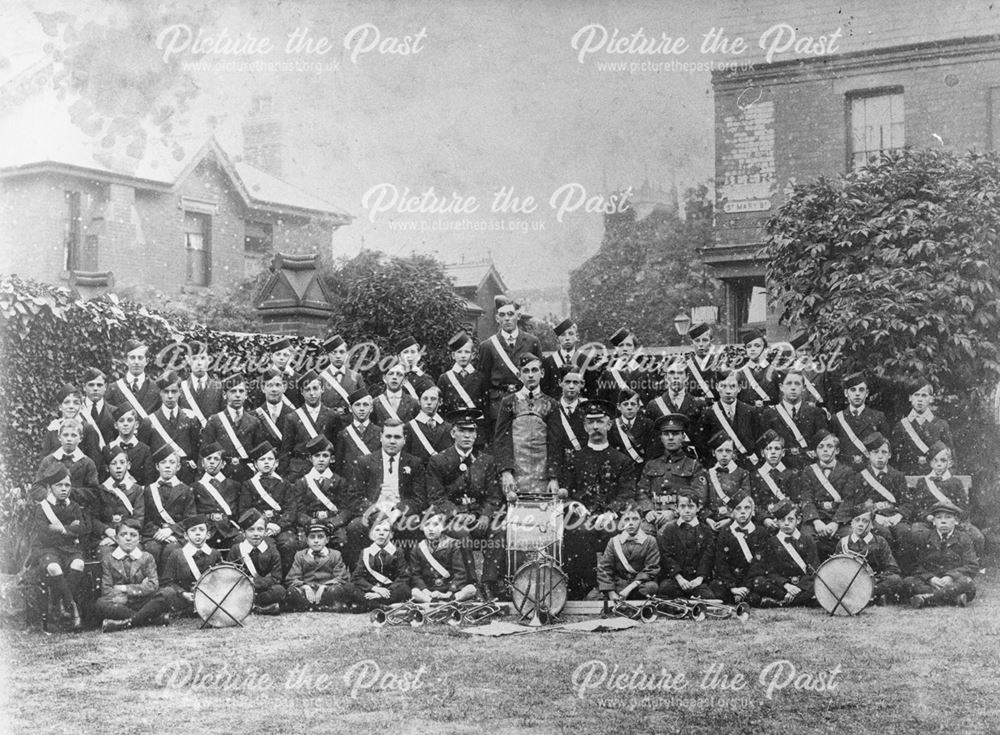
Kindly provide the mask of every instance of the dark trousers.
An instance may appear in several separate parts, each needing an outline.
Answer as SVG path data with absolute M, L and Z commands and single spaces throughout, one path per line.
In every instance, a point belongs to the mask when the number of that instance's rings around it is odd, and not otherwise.
M 331 584 L 324 588 L 319 598 L 318 604 L 322 606 L 336 608 L 350 603 L 354 596 L 353 586 L 343 584 Z M 307 611 L 313 608 L 314 603 L 310 602 L 305 592 L 305 584 L 289 588 L 287 592 L 286 605 L 291 611 Z M 319 585 L 308 585 L 313 589 L 317 589 Z
M 95 606 L 98 617 L 105 619 L 124 620 L 131 619 L 133 627 L 137 627 L 149 624 L 152 620 L 168 611 L 170 606 L 167 597 L 161 593 L 157 592 L 147 597 L 130 599 L 127 603 L 118 603 L 105 598 L 98 599 Z
M 876 573 L 875 578 L 874 594 L 876 598 L 884 595 L 889 598 L 900 600 L 905 597 L 908 587 L 901 576 L 897 574 L 881 573 Z
M 768 597 L 780 601 L 784 600 L 787 593 L 784 587 L 784 583 L 790 583 L 800 587 L 801 591 L 787 605 L 794 606 L 810 605 L 814 603 L 815 599 L 813 584 L 811 580 L 807 583 L 796 578 L 757 577 L 754 581 L 753 591 L 762 597 Z
M 260 607 L 282 602 L 286 597 L 287 593 L 286 588 L 279 584 L 269 586 L 255 589 L 254 598 L 254 603 Z
M 693 589 L 684 590 L 677 581 L 672 577 L 661 580 L 658 587 L 658 595 L 663 598 L 667 599 L 690 598 L 703 598 L 710 599 L 714 598 L 713 592 L 707 584 L 703 584 Z
M 729 585 L 714 579 L 707 585 L 712 594 L 708 596 L 712 599 L 720 599 L 726 604 L 735 604 L 736 601 Z M 743 601 L 752 606 L 758 606 L 760 602 L 760 595 L 754 591 L 754 579 L 734 585 L 746 587 L 749 591 Z
M 953 604 L 960 594 L 965 594 L 970 602 L 976 595 L 976 585 L 970 577 L 963 575 L 954 575 L 953 584 L 941 590 L 936 589 L 921 577 L 908 577 L 904 581 L 910 595 L 927 594 L 932 596 L 927 602 L 931 605 L 942 605 Z
M 142 540 L 142 548 L 153 556 L 157 566 L 157 573 L 162 576 L 164 566 L 172 551 L 181 547 L 181 543 L 164 543 L 151 538 Z
M 564 570 L 568 578 L 570 597 L 581 599 L 597 586 L 597 566 L 598 558 L 611 538 L 611 533 L 582 526 L 564 531 L 563 551 L 564 555 Z

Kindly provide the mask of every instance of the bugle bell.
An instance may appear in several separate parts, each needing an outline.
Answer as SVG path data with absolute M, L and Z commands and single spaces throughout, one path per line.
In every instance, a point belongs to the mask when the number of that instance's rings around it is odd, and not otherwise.
M 494 602 L 482 602 L 463 609 L 460 615 L 460 622 L 465 624 L 474 625 L 485 623 L 503 615 L 504 611 L 500 605 Z
M 689 619 L 699 622 L 704 620 L 706 616 L 705 607 L 701 602 L 687 599 L 679 599 L 650 598 L 650 605 L 657 616 L 673 619 Z
M 650 604 L 642 604 L 638 605 L 631 603 L 624 599 L 619 599 L 615 603 L 611 611 L 616 615 L 630 619 L 640 621 L 646 623 L 652 622 L 655 618 L 656 614 L 653 608 Z
M 726 619 L 735 618 L 745 623 L 749 618 L 750 612 L 750 607 L 744 602 L 737 603 L 736 605 L 731 605 L 714 602 L 702 603 L 703 604 L 706 617 L 717 619 Z
M 423 613 L 415 606 L 409 603 L 402 603 L 396 606 L 387 608 L 379 608 L 371 612 L 370 621 L 376 627 L 403 625 L 408 624 L 414 627 L 422 626 L 425 621 Z
M 462 622 L 463 616 L 463 611 L 461 603 L 451 602 L 447 602 L 429 606 L 431 607 L 423 612 L 425 622 L 436 624 L 445 624 L 456 626 Z

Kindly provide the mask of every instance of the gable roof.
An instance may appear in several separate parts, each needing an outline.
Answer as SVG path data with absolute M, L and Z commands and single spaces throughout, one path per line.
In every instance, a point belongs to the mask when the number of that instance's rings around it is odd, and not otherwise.
M 445 275 L 452 279 L 455 288 L 480 288 L 491 276 L 495 279 L 500 291 L 506 293 L 507 287 L 493 262 L 491 260 L 477 263 L 463 263 L 444 265 Z

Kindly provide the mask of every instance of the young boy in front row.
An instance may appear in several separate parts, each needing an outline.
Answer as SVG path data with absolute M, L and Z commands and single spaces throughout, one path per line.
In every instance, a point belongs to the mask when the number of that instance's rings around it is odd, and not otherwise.
M 102 593 L 95 606 L 97 614 L 102 620 L 101 630 L 106 633 L 150 625 L 169 625 L 169 597 L 160 590 L 155 561 L 151 555 L 139 548 L 141 522 L 135 519 L 128 519 L 118 523 L 115 530 L 117 545 L 102 558 Z
M 841 537 L 837 543 L 836 549 L 837 553 L 853 553 L 865 557 L 867 563 L 875 574 L 873 599 L 878 606 L 903 601 L 906 587 L 900 574 L 900 569 L 886 539 L 872 532 L 875 507 L 870 501 L 853 506 L 850 514 L 849 533 Z
M 273 545 L 269 545 L 265 539 L 266 533 L 266 522 L 261 512 L 251 507 L 239 517 L 239 525 L 244 535 L 244 540 L 233 545 L 225 560 L 243 567 L 252 580 L 254 588 L 254 599 L 252 612 L 264 615 L 277 615 L 280 611 L 280 604 L 286 597 L 287 591 L 282 585 L 282 568 L 280 556 Z
M 698 515 L 701 505 L 701 494 L 693 489 L 684 489 L 678 492 L 677 507 L 678 519 L 666 524 L 659 533 L 659 541 L 662 580 L 659 585 L 659 596 L 669 599 L 697 597 L 712 598 L 711 591 L 706 583 L 712 572 L 714 535 L 706 525 L 699 522 Z
M 58 601 L 61 616 L 70 621 L 70 627 L 77 631 L 81 626 L 80 612 L 76 601 L 82 591 L 85 578 L 83 555 L 79 538 L 89 532 L 82 507 L 69 498 L 71 486 L 68 472 L 63 466 L 57 465 L 47 474 L 41 477 L 40 482 L 48 494 L 35 505 L 32 524 L 34 534 L 31 555 L 33 565 L 44 574 L 52 593 L 49 599 Z
M 960 512 L 954 505 L 939 503 L 929 509 L 933 519 L 934 529 L 920 533 L 919 542 L 916 546 L 916 568 L 914 574 L 905 580 L 911 594 L 910 605 L 917 608 L 933 605 L 954 604 L 963 608 L 976 596 L 976 589 L 973 577 L 979 568 L 979 561 L 969 536 L 957 528 Z
M 745 602 L 752 606 L 760 605 L 760 595 L 753 591 L 756 578 L 762 574 L 762 559 L 770 533 L 763 527 L 752 522 L 757 508 L 748 489 L 740 488 L 735 490 L 730 500 L 732 511 L 732 523 L 716 535 L 715 540 L 712 580 L 709 584 L 712 598 L 721 600 L 726 604 Z
M 344 612 L 353 594 L 348 570 L 339 551 L 327 548 L 328 531 L 325 523 L 317 521 L 308 526 L 306 539 L 308 547 L 295 553 L 291 566 L 286 577 L 288 592 L 287 602 L 290 609 L 296 611 L 319 611 Z
M 411 598 L 414 602 L 425 603 L 440 601 L 450 601 L 461 602 L 473 599 L 477 593 L 475 584 L 466 565 L 461 542 L 449 536 L 442 536 L 448 516 L 445 512 L 433 507 L 426 512 L 422 527 L 424 538 L 410 552 Z
M 773 515 L 778 523 L 778 532 L 769 538 L 765 546 L 762 561 L 762 575 L 754 580 L 754 591 L 761 596 L 761 607 L 797 606 L 812 604 L 815 600 L 813 582 L 815 570 L 818 565 L 816 546 L 812 537 L 801 533 L 798 528 L 801 518 L 801 509 L 786 500 L 773 510 Z
M 407 601 L 411 594 L 409 569 L 403 552 L 391 542 L 393 517 L 380 512 L 374 512 L 371 521 L 369 536 L 373 543 L 361 551 L 353 576 L 354 583 L 361 609 L 370 611 L 381 606 Z
M 641 518 L 639 510 L 631 506 L 624 509 L 619 520 L 624 530 L 611 539 L 598 560 L 597 573 L 598 589 L 612 601 L 634 597 L 648 597 L 657 595 L 660 570 L 660 554 L 657 538 L 641 530 Z
M 185 531 L 186 541 L 185 545 L 172 551 L 164 567 L 162 578 L 162 588 L 166 590 L 170 600 L 172 610 L 184 614 L 193 614 L 193 589 L 200 576 L 208 569 L 221 561 L 221 553 L 207 545 L 208 529 L 206 516 L 195 514 L 185 519 L 182 524 Z

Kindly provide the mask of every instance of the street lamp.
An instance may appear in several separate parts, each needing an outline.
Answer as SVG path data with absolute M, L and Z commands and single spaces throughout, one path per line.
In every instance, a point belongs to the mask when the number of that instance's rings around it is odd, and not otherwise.
M 674 319 L 674 326 L 679 336 L 685 336 L 687 333 L 691 325 L 691 317 L 681 311 Z

